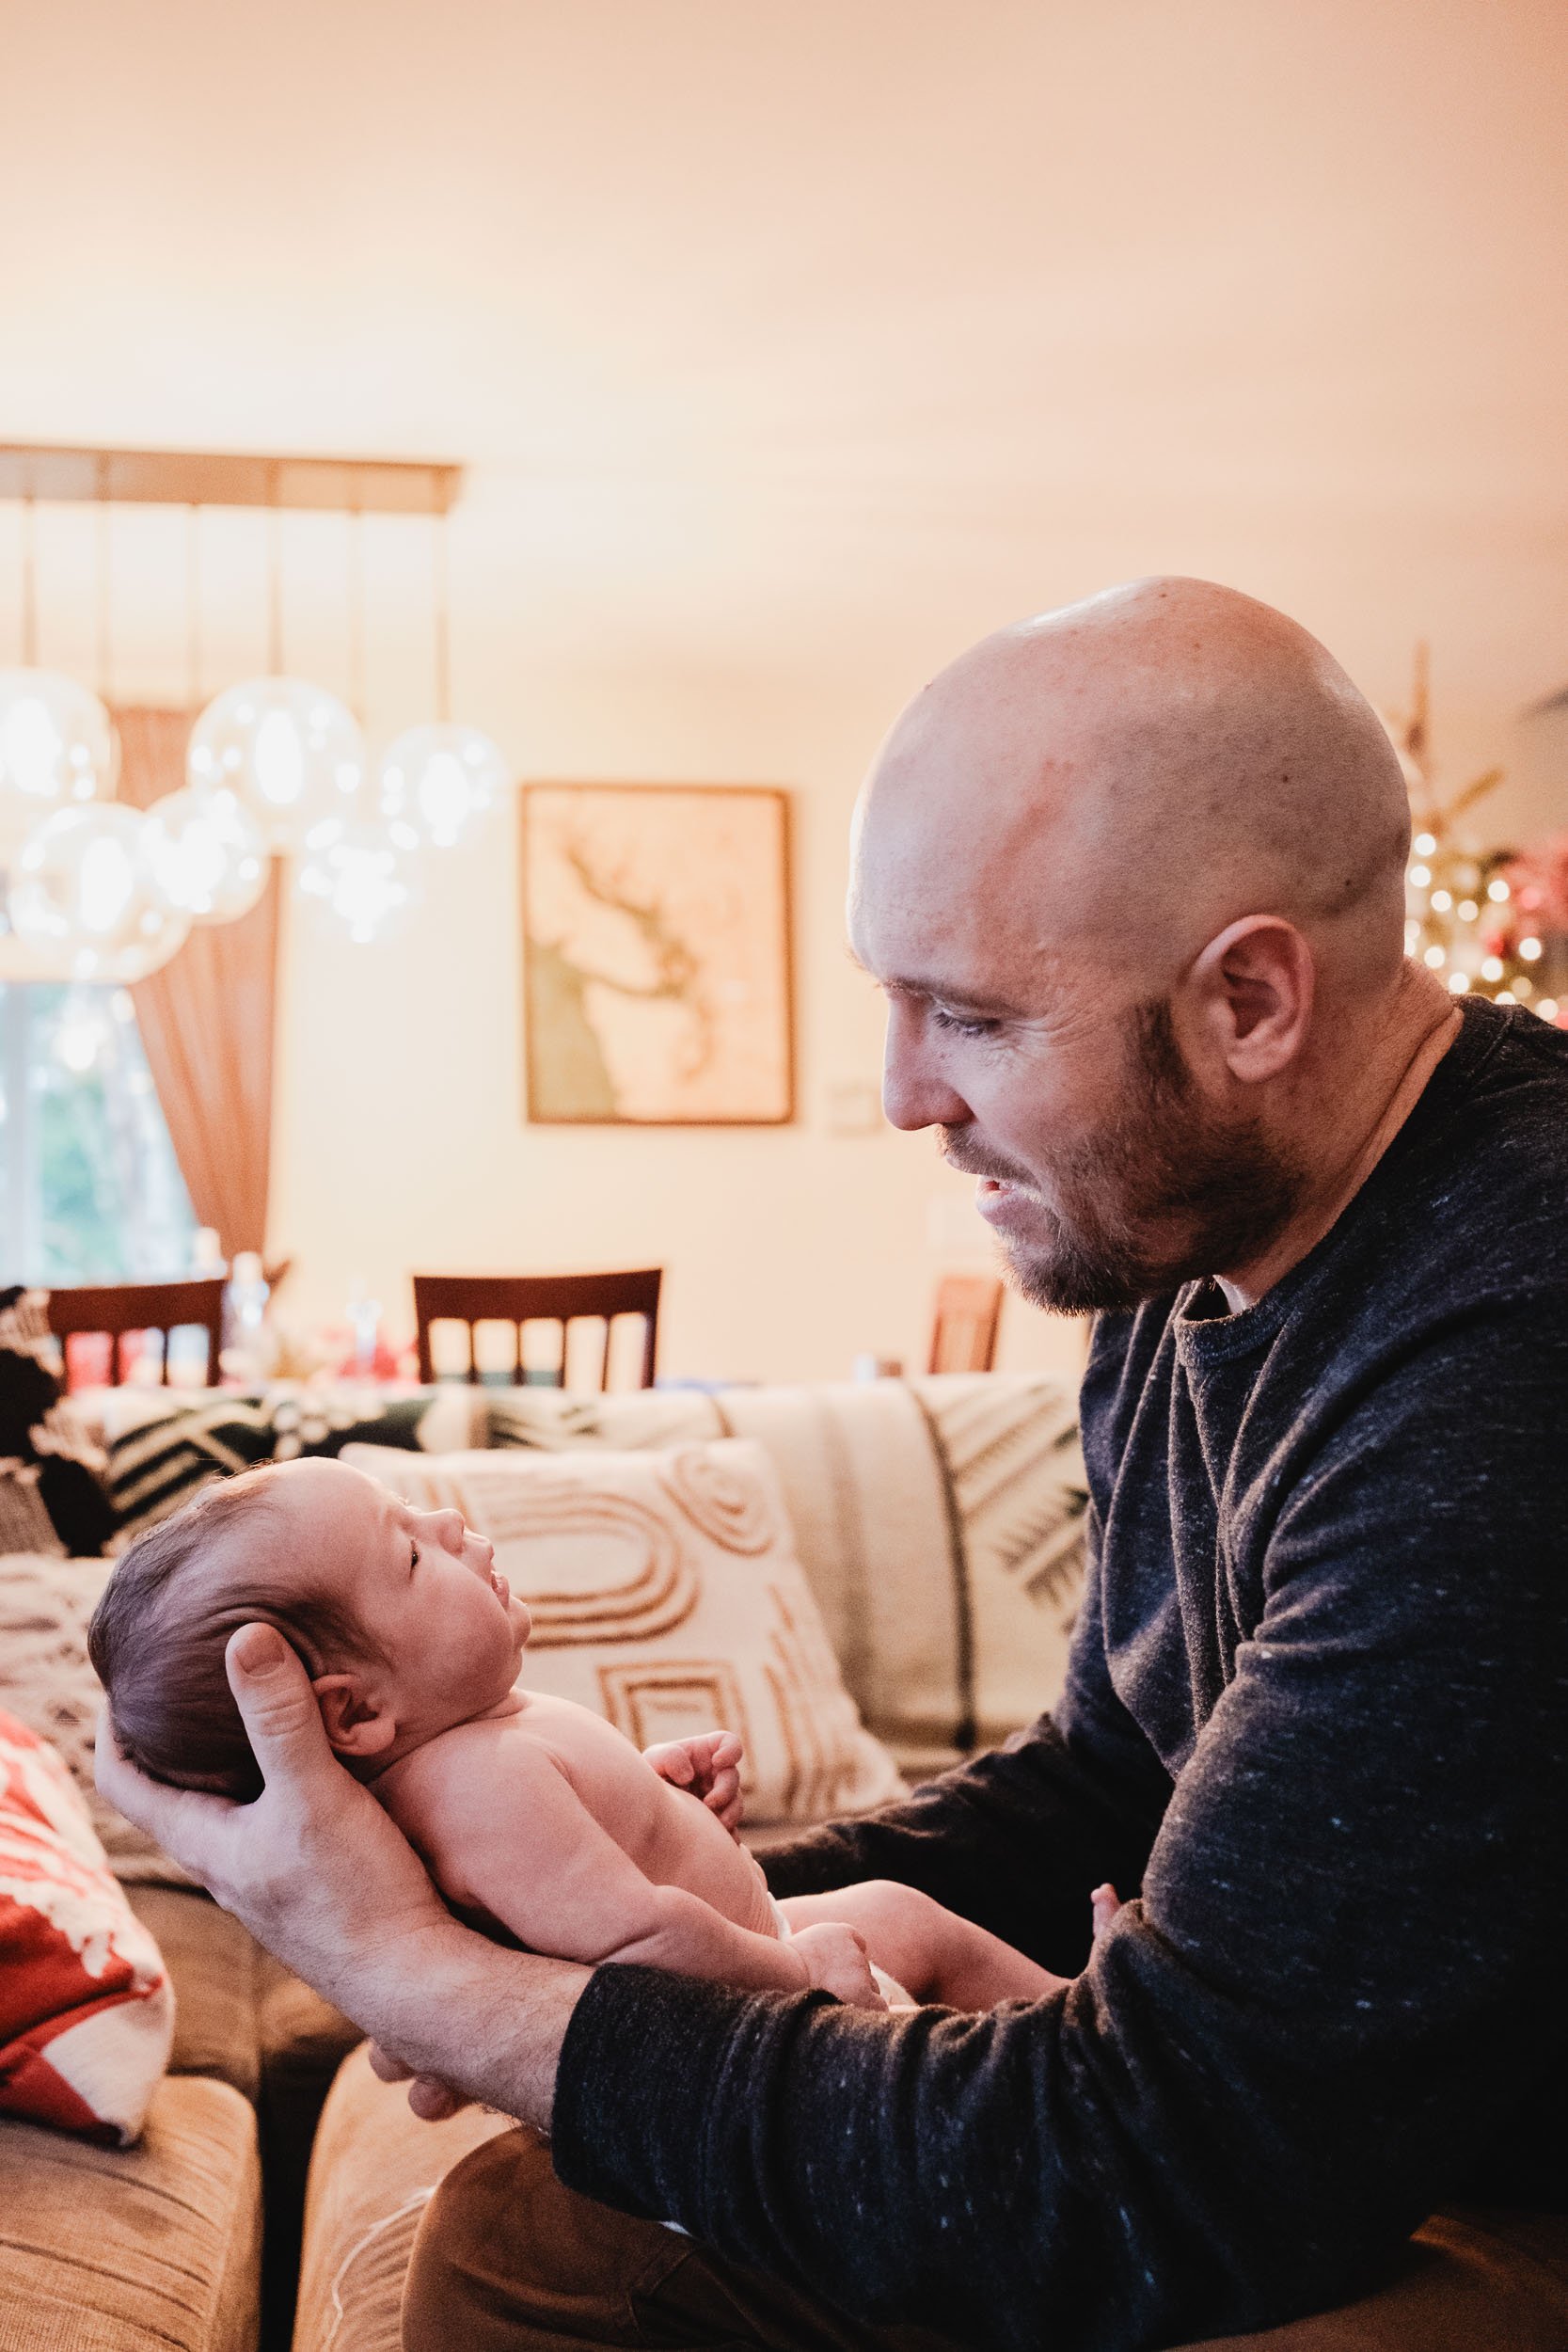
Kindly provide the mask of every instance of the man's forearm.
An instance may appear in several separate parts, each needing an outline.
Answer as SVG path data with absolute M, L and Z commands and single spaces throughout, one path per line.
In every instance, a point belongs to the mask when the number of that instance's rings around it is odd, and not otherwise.
M 416 2074 L 435 2078 L 460 2093 L 546 2132 L 549 2130 L 558 2058 L 571 2015 L 593 1972 L 585 1966 L 512 1950 L 452 1923 L 451 1933 L 433 1930 L 425 1948 L 412 1955 L 404 1945 L 394 1966 L 381 1969 L 372 1959 L 332 1993 L 341 2007 L 388 2052 Z

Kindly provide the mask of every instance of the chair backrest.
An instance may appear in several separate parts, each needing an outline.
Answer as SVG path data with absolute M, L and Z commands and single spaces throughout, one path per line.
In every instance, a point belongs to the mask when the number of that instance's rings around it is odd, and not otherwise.
M 56 1288 L 49 1292 L 47 1313 L 50 1331 L 60 1339 L 69 1378 L 68 1337 L 75 1333 L 110 1336 L 110 1375 L 113 1386 L 121 1385 L 124 1377 L 123 1344 L 126 1334 L 156 1330 L 163 1338 L 162 1382 L 168 1384 L 168 1336 L 173 1330 L 189 1327 L 204 1327 L 208 1335 L 207 1386 L 218 1387 L 226 1279 L 220 1276 L 190 1279 Z
M 643 1317 L 644 1340 L 640 1386 L 650 1389 L 654 1383 L 661 1268 L 615 1272 L 546 1276 L 414 1275 L 413 1281 L 420 1380 L 428 1384 L 436 1378 L 429 1333 L 436 1321 L 458 1321 L 467 1326 L 468 1383 L 478 1385 L 481 1379 L 475 1346 L 475 1325 L 497 1320 L 515 1326 L 515 1376 L 519 1385 L 525 1378 L 523 1327 L 531 1321 L 557 1322 L 561 1328 L 556 1385 L 565 1387 L 569 1325 L 578 1319 L 601 1319 L 605 1326 L 600 1389 L 609 1385 L 613 1319 L 631 1312 Z
M 941 1279 L 937 1291 L 928 1365 L 929 1374 L 991 1371 L 993 1367 L 1005 1286 L 1000 1278 L 980 1274 L 951 1274 Z

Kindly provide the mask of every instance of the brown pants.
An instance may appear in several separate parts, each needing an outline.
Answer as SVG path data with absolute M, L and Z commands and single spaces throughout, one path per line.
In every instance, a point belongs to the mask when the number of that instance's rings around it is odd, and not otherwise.
M 404 2352 L 582 2352 L 582 2347 L 661 2347 L 675 2352 L 956 2352 L 949 2339 L 920 2328 L 876 2328 L 841 2316 L 782 2284 L 701 2250 L 685 2237 L 584 2200 L 558 2184 L 545 2145 L 530 2133 L 516 2130 L 483 2144 L 453 2169 L 427 2211 L 411 2261 L 404 2309 Z M 1226 2352 L 1568 2352 L 1568 2217 L 1470 2214 L 1433 2216 L 1381 2288 L 1349 2307 L 1272 2330 L 1223 2339 Z

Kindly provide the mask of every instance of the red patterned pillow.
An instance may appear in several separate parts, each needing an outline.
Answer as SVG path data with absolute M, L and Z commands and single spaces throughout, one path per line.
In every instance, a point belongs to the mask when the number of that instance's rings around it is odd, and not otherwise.
M 149 2101 L 166 2066 L 172 2038 L 173 1996 L 160 1953 L 110 1872 L 85 1807 L 64 1764 L 49 1746 L 12 1716 L 0 1712 L 0 2113 L 15 2114 L 112 2143 L 128 2144 L 138 2136 Z

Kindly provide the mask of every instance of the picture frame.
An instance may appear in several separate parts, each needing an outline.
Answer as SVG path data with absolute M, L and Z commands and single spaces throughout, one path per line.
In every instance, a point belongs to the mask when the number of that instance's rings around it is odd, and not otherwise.
M 751 785 L 528 782 L 519 787 L 525 1114 L 531 1124 L 675 1126 L 785 1125 L 796 1117 L 791 796 L 783 787 Z

